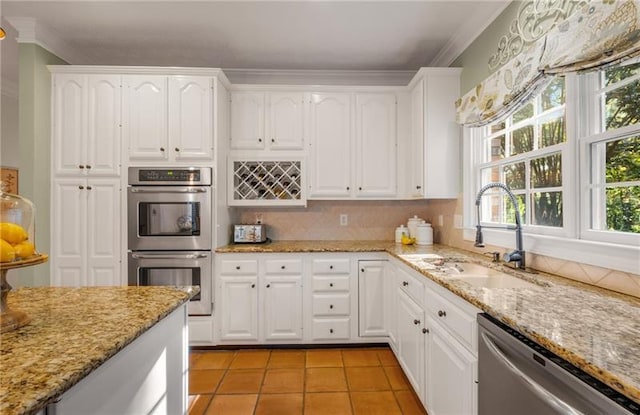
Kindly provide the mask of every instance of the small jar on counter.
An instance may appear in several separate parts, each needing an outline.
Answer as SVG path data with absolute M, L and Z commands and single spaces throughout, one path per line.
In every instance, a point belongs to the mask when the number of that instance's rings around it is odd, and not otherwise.
M 409 236 L 409 232 L 407 227 L 401 224 L 400 226 L 395 229 L 395 242 L 397 243 L 401 243 L 402 241 L 402 236 L 404 235 Z
M 433 229 L 430 223 L 425 223 L 416 225 L 416 245 L 433 245 Z

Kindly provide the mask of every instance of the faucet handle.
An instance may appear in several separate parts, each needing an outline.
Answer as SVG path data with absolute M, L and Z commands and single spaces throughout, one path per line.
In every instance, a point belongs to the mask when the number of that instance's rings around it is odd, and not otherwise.
M 492 258 L 492 262 L 496 263 L 500 262 L 500 253 L 496 251 L 491 251 L 493 252 L 485 252 L 482 254 L 493 257 Z

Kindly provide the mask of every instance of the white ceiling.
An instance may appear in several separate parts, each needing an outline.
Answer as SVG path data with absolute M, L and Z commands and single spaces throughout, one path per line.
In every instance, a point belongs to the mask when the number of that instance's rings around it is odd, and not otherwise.
M 323 70 L 368 70 L 372 71 L 415 70 L 422 66 L 447 66 L 472 42 L 510 1 L 506 0 L 382 1 L 155 1 L 54 1 L 2 0 L 1 13 L 19 29 L 21 40 L 25 40 L 24 23 L 30 22 L 37 41 L 73 64 L 180 66 L 256 69 Z

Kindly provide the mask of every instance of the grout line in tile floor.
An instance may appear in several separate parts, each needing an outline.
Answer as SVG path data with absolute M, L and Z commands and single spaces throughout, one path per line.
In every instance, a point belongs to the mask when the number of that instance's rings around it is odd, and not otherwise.
M 190 396 L 189 415 L 208 415 L 215 414 L 230 415 L 241 414 L 256 415 L 275 414 L 279 415 L 350 414 L 358 415 L 393 414 L 426 414 L 393 354 L 389 348 L 325 349 L 246 349 L 236 350 L 192 351 L 190 355 Z M 251 387 L 241 387 L 242 381 L 252 376 Z M 287 385 L 287 381 L 299 382 L 298 386 Z M 310 387 L 310 378 L 317 383 Z M 280 353 L 282 361 L 275 359 Z M 235 387 L 228 386 L 236 381 Z

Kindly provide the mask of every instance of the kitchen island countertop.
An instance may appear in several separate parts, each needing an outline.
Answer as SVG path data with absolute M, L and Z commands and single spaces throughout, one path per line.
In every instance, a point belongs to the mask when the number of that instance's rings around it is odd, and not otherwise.
M 234 244 L 216 249 L 217 253 L 279 253 L 332 252 L 385 252 L 487 313 L 522 333 L 634 401 L 640 404 L 640 299 L 542 272 L 521 273 L 503 265 L 490 263 L 488 257 L 467 251 L 440 245 L 427 246 L 403 245 L 388 241 L 279 241 L 260 245 L 246 245 Z M 493 267 L 538 284 L 539 289 L 519 288 L 495 288 L 475 287 L 463 281 L 445 277 L 432 269 L 418 254 L 435 253 L 450 261 L 474 262 Z
M 199 287 L 83 287 L 77 288 L 49 287 L 20 288 L 9 292 L 8 305 L 12 308 L 26 312 L 32 319 L 29 324 L 16 330 L 1 334 L 0 342 L 0 413 L 4 415 L 31 414 L 43 408 L 70 388 L 196 294 Z

